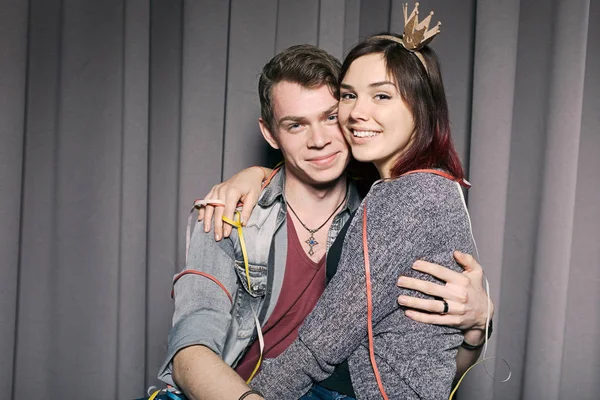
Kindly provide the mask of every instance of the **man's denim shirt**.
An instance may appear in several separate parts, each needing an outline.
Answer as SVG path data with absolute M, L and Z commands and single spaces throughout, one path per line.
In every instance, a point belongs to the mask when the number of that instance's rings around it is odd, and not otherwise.
M 262 326 L 266 323 L 278 300 L 285 272 L 287 249 L 286 209 L 283 198 L 285 178 L 283 167 L 263 191 L 243 233 L 249 261 L 250 291 L 248 285 L 237 229 L 233 230 L 230 238 L 215 242 L 212 231 L 206 234 L 198 222 L 191 239 L 186 270 L 196 270 L 212 276 L 222 283 L 234 300 L 232 304 L 224 290 L 213 281 L 202 276 L 191 274 L 183 275 L 174 286 L 175 308 L 173 318 L 173 326 L 169 334 L 166 358 L 159 371 L 158 378 L 170 385 L 175 385 L 172 376 L 172 360 L 177 351 L 192 345 L 203 345 L 211 349 L 229 365 L 234 367 L 252 342 L 256 339 L 255 312 Z M 327 251 L 351 215 L 359 206 L 360 198 L 355 187 L 351 182 L 346 205 L 334 218 L 328 233 Z

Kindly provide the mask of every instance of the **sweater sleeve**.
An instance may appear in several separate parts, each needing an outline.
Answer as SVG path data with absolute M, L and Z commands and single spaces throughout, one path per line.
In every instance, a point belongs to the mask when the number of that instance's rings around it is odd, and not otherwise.
M 458 200 L 458 190 L 453 182 L 428 174 L 416 174 L 375 186 L 363 202 L 349 228 L 344 244 L 338 270 L 311 314 L 307 318 L 300 330 L 298 339 L 279 357 L 268 362 L 252 384 L 269 399 L 298 398 L 309 389 L 314 382 L 320 382 L 331 374 L 336 365 L 347 359 L 365 340 L 367 333 L 367 320 L 365 274 L 362 240 L 362 224 L 366 204 L 368 246 L 371 270 L 374 330 L 376 325 L 399 309 L 396 298 L 400 293 L 419 294 L 402 290 L 395 285 L 399 274 L 417 276 L 411 267 L 416 259 L 428 259 L 458 269 L 452 260 L 452 250 L 460 248 L 446 238 L 452 237 L 459 219 L 464 230 L 466 212 Z M 429 352 L 443 351 L 443 343 L 427 343 L 447 328 L 434 325 L 418 324 L 401 314 L 390 327 L 389 320 L 381 336 L 392 342 L 384 344 L 387 349 L 404 346 L 401 352 L 391 351 L 393 362 L 405 363 L 404 366 L 393 365 L 393 369 L 420 368 L 405 357 L 425 349 Z M 445 372 L 445 380 L 450 385 L 454 371 Z M 443 363 L 454 357 L 452 352 L 443 361 L 436 355 L 435 359 Z M 420 275 L 417 277 L 432 280 L 430 276 Z M 419 386 L 419 382 L 414 382 L 413 389 Z M 390 330 L 396 330 L 398 334 L 390 334 Z M 439 257 L 440 252 L 445 253 L 443 257 Z

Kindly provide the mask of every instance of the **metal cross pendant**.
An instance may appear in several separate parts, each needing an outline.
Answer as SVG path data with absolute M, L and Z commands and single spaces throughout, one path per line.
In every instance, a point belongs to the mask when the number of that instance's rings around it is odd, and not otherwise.
M 308 252 L 308 253 L 311 257 L 314 253 L 313 247 L 319 244 L 314 237 L 314 233 L 316 233 L 312 230 L 310 230 L 308 231 L 312 234 L 311 235 L 308 240 L 304 241 L 309 245 L 310 248 Z

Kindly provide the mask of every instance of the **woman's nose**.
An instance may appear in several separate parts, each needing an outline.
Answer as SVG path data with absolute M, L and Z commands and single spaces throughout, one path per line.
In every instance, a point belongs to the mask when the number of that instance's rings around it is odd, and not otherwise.
M 361 100 L 357 98 L 354 103 L 351 110 L 349 115 L 351 119 L 356 120 L 368 120 L 369 116 L 368 115 L 368 106 L 365 101 Z

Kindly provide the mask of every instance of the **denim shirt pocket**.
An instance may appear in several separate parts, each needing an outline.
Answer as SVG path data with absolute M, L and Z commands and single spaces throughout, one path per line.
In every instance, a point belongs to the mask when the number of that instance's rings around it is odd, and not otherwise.
M 240 281 L 238 288 L 238 294 L 236 297 L 236 310 L 235 315 L 239 328 L 237 334 L 238 339 L 247 339 L 254 335 L 256 326 L 254 315 L 258 315 L 261 307 L 265 298 L 267 282 L 267 267 L 258 265 L 249 264 L 250 286 L 250 291 L 243 261 L 235 260 L 235 270 Z
M 255 298 L 265 296 L 267 285 L 267 266 L 249 264 L 249 269 L 250 285 L 248 285 L 248 280 L 245 269 L 244 262 L 242 261 L 235 260 L 235 269 L 242 286 L 246 292 L 246 293 Z

